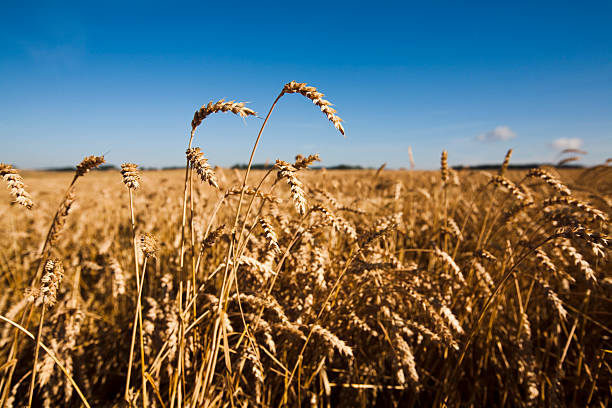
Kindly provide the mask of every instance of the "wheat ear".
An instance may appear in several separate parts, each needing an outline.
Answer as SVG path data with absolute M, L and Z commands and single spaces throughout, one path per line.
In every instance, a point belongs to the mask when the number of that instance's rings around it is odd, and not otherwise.
M 224 102 L 226 100 L 222 99 L 216 102 L 210 102 L 206 105 L 202 105 L 202 107 L 194 113 L 193 119 L 191 123 L 192 129 L 195 130 L 202 122 L 206 117 L 213 113 L 224 112 L 231 112 L 241 117 L 256 116 L 256 112 L 250 109 L 245 107 L 245 103 L 241 102 L 238 103 L 234 101 Z
M 97 168 L 102 164 L 106 162 L 104 156 L 99 156 L 91 155 L 84 158 L 78 166 L 77 164 L 75 178 L 78 177 L 83 176 L 91 170 Z
M 9 188 L 11 189 L 10 194 L 15 198 L 15 202 L 29 209 L 33 207 L 34 203 L 31 199 L 30 195 L 25 189 L 25 185 L 21 176 L 15 168 L 8 164 L 0 163 L 0 175 L 7 183 Z
M 499 176 L 504 176 L 508 168 L 509 164 L 513 151 L 512 149 L 509 149 L 507 152 L 501 167 L 499 171 Z
M 559 180 L 550 173 L 544 169 L 540 168 L 534 168 L 529 171 L 526 176 L 527 178 L 531 177 L 535 178 L 539 178 L 549 185 L 555 190 L 559 193 L 564 196 L 570 196 L 572 191 Z
M 209 183 L 213 187 L 218 189 L 219 188 L 217 179 L 215 174 L 207 159 L 204 156 L 199 147 L 187 149 L 186 153 L 187 159 L 191 165 L 192 168 L 196 170 L 202 181 Z
M 304 169 L 309 167 L 310 165 L 316 161 L 320 161 L 321 160 L 317 152 L 316 154 L 305 157 L 301 155 L 298 154 L 295 159 L 295 162 L 293 166 L 298 170 Z
M 258 222 L 264 231 L 265 236 L 268 242 L 268 247 L 272 248 L 275 253 L 281 253 L 278 243 L 277 235 L 272 226 L 267 220 L 263 218 L 259 218 Z
M 285 84 L 281 94 L 290 93 L 299 93 L 308 98 L 316 105 L 320 108 L 334 126 L 335 128 L 339 130 L 342 135 L 346 135 L 342 124 L 342 119 L 335 114 L 336 110 L 330 106 L 333 105 L 328 101 L 324 99 L 323 100 L 324 94 L 317 91 L 316 87 L 309 86 L 305 83 L 298 83 L 294 81 Z
M 121 173 L 123 177 L 123 181 L 126 186 L 131 190 L 136 190 L 140 188 L 141 184 L 141 178 L 139 170 L 137 165 L 133 163 L 123 163 L 121 166 Z
M 291 193 L 294 204 L 299 214 L 304 215 L 306 211 L 307 202 L 305 196 L 304 188 L 302 183 L 296 176 L 297 169 L 289 163 L 281 160 L 277 160 L 275 167 L 278 168 L 277 178 L 284 178 L 290 186 Z

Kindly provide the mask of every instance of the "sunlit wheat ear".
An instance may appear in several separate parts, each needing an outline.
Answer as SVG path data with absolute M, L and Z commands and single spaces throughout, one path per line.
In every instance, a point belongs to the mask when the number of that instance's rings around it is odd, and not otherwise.
M 520 380 L 526 388 L 527 406 L 535 406 L 534 402 L 538 399 L 539 394 L 536 370 L 536 364 L 532 341 L 530 323 L 526 313 L 522 313 L 520 325 L 520 335 L 518 338 L 518 370 L 521 375 Z
M 201 245 L 201 252 L 203 252 L 208 249 L 213 247 L 213 246 L 219 239 L 222 235 L 224 231 L 225 227 L 225 225 L 221 225 L 207 235 Z
M 338 231 L 346 233 L 350 238 L 354 240 L 358 237 L 356 232 L 352 225 L 348 223 L 345 219 L 334 214 L 328 209 L 321 205 L 317 205 L 312 208 L 312 212 L 321 212 L 324 216 L 327 221 Z
M 353 351 L 344 341 L 339 338 L 334 334 L 327 329 L 317 324 L 315 324 L 312 328 L 314 334 L 318 336 L 331 350 L 335 349 L 342 355 L 349 358 L 354 358 Z
M 277 235 L 272 226 L 267 220 L 263 218 L 259 218 L 259 223 L 263 230 L 266 238 L 268 242 L 268 246 L 273 249 L 277 253 L 281 253 L 280 249 L 278 245 L 278 240 Z
M 567 196 L 571 195 L 571 190 L 567 187 L 559 180 L 547 171 L 541 168 L 536 168 L 529 170 L 526 176 L 527 177 L 539 178 L 549 185 L 555 190 L 562 195 Z
M 374 222 L 374 231 L 380 231 L 385 230 L 388 228 L 395 228 L 401 225 L 403 217 L 403 212 L 400 211 L 395 213 L 382 217 L 378 219 Z
M 240 116 L 241 117 L 256 116 L 256 112 L 250 109 L 245 107 L 245 103 L 237 103 L 233 101 L 226 102 L 222 99 L 213 103 L 212 101 L 202 107 L 194 113 L 194 117 L 191 124 L 194 131 L 202 122 L 206 117 L 213 113 L 222 112 L 230 112 Z
M 105 256 L 105 264 L 111 273 L 112 287 L 112 294 L 114 298 L 116 298 L 126 293 L 126 280 L 125 275 L 121 266 L 115 257 Z
M 402 385 L 406 384 L 407 380 L 404 373 L 405 369 L 408 373 L 410 381 L 416 386 L 419 382 L 419 376 L 416 368 L 416 364 L 412 349 L 400 334 L 394 334 L 392 344 L 395 351 L 395 357 L 398 368 L 396 371 L 396 380 Z
M 483 259 L 489 262 L 493 262 L 497 261 L 497 258 L 492 254 L 486 250 L 485 249 L 481 249 L 473 253 L 475 257 Z
M 447 226 L 442 226 L 440 227 L 442 231 L 445 234 L 451 237 L 453 237 L 460 241 L 461 241 L 463 240 L 463 236 L 460 229 L 455 220 L 451 217 L 450 216 L 447 220 Z
M 9 188 L 11 189 L 10 194 L 15 198 L 15 202 L 29 209 L 33 207 L 34 203 L 31 199 L 30 195 L 25 189 L 25 185 L 22 178 L 18 173 L 11 165 L 0 163 L 0 175 L 7 183 Z
M 444 264 L 448 265 L 458 279 L 462 284 L 465 284 L 465 280 L 463 275 L 459 267 L 452 258 L 449 254 L 443 251 L 439 248 L 435 246 L 434 252 L 435 256 L 441 260 Z
M 301 155 L 297 155 L 295 159 L 296 160 L 293 166 L 298 170 L 306 168 L 316 161 L 320 161 L 320 157 L 319 157 L 318 153 L 313 155 L 309 155 L 308 157 L 304 157 Z
M 277 159 L 275 167 L 278 168 L 278 178 L 284 178 L 290 186 L 291 193 L 294 204 L 299 214 L 304 215 L 306 211 L 306 207 L 307 203 L 302 182 L 297 177 L 295 174 L 297 169 L 287 162 Z
M 335 198 L 325 190 L 317 188 L 313 188 L 312 191 L 324 197 L 329 203 L 333 208 L 339 208 L 340 206 Z M 346 210 L 349 211 L 351 210 Z
M 612 237 L 606 235 L 583 227 L 566 227 L 560 229 L 557 233 L 567 238 L 580 238 L 590 243 L 599 245 L 605 247 L 609 247 L 612 242 Z
M 38 294 L 41 298 L 45 306 L 51 307 L 57 302 L 57 292 L 64 276 L 64 271 L 62 263 L 59 259 L 54 258 L 46 261 L 44 268 L 44 273 L 41 279 L 41 285 Z
M 556 165 L 556 167 L 561 167 L 568 163 L 581 160 L 579 156 L 572 156 L 570 157 L 569 157 L 559 161 Z
M 584 155 L 588 154 L 586 153 L 588 152 L 580 149 L 571 148 L 567 148 L 569 149 L 565 149 L 560 152 L 559 155 L 562 155 L 570 153 L 574 153 Z
M 447 151 L 445 150 L 444 149 L 441 155 L 441 179 L 443 184 L 447 184 L 449 179 L 448 158 Z
M 130 189 L 135 190 L 139 189 L 141 185 L 141 181 L 140 172 L 137 165 L 133 163 L 125 163 L 121 165 L 121 172 L 123 179 L 123 183 Z
M 84 175 L 91 170 L 98 167 L 105 162 L 104 156 L 98 156 L 92 155 L 84 158 L 81 162 L 76 168 L 76 176 L 79 177 Z
M 536 280 L 543 290 L 549 302 L 553 307 L 557 313 L 560 321 L 565 321 L 567 317 L 567 312 L 563 306 L 562 302 L 555 291 L 549 286 L 547 281 L 544 279 L 540 273 L 536 272 Z
M 65 197 L 58 210 L 57 215 L 50 229 L 49 238 L 49 243 L 48 248 L 52 248 L 56 246 L 59 240 L 61 234 L 67 221 L 68 216 L 74 203 L 76 196 L 73 186 L 67 193 Z
M 415 169 L 415 163 L 413 155 L 413 152 L 411 146 L 408 147 L 408 152 L 410 165 L 410 169 L 413 170 Z
M 577 266 L 584 275 L 585 279 L 592 283 L 598 282 L 595 273 L 590 264 L 586 261 L 581 253 L 577 251 L 575 247 L 571 243 L 568 239 L 564 239 L 560 244 L 559 247 L 572 258 L 573 263 Z
M 309 86 L 305 83 L 299 83 L 292 81 L 285 85 L 282 91 L 282 94 L 289 93 L 299 93 L 308 98 L 316 105 L 317 105 L 332 123 L 336 129 L 338 129 L 342 135 L 346 135 L 344 129 L 341 123 L 342 119 L 335 115 L 336 110 L 331 107 L 333 105 L 328 101 L 324 99 L 323 100 L 324 94 L 317 91 L 316 87 Z
M 490 182 L 492 184 L 503 187 L 508 190 L 517 201 L 524 207 L 529 206 L 533 204 L 533 199 L 525 192 L 519 188 L 513 183 L 509 180 L 503 176 L 497 175 L 499 176 L 492 176 Z
M 476 277 L 478 278 L 477 281 L 479 285 L 483 290 L 485 295 L 488 296 L 491 294 L 491 290 L 495 285 L 490 275 L 482 264 L 474 259 L 472 263 Z
M 507 152 L 502 165 L 499 171 L 499 175 L 502 176 L 504 176 L 506 171 L 507 171 L 510 159 L 514 150 L 510 149 Z
M 358 237 L 358 247 L 365 248 L 369 246 L 377 240 L 383 237 L 390 232 L 398 227 L 400 223 L 394 222 L 388 222 L 390 223 L 385 223 L 380 227 L 375 224 L 375 227 L 369 231 L 367 231 Z M 386 219 L 390 217 L 385 217 Z
M 263 200 L 268 202 L 277 204 L 282 202 L 281 199 L 271 194 L 263 193 L 259 190 L 254 189 L 256 188 L 247 185 L 244 189 L 240 186 L 235 186 L 225 192 L 225 197 L 234 196 L 242 194 L 243 190 L 245 195 L 253 195 Z
M 589 204 L 568 196 L 561 196 L 559 197 L 554 197 L 547 199 L 542 202 L 542 206 L 544 207 L 544 212 L 550 212 L 550 207 L 557 205 L 562 205 L 572 207 L 583 212 L 593 219 L 604 222 L 608 222 L 608 216 L 601 211 L 593 207 Z
M 197 173 L 200 177 L 202 181 L 208 183 L 215 188 L 219 188 L 217 179 L 215 174 L 212 168 L 208 163 L 208 159 L 205 158 L 199 147 L 187 149 L 186 154 L 187 158 L 193 169 L 195 169 Z
M 152 233 L 146 233 L 140 236 L 140 247 L 145 257 L 149 258 L 150 257 L 155 257 L 158 250 L 158 244 L 157 239 Z

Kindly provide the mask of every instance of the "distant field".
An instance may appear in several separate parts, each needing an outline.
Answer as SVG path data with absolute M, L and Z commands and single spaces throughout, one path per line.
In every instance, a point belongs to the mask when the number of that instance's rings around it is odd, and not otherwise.
M 611 303 L 612 276 L 609 259 L 609 242 L 595 230 L 608 235 L 611 199 L 609 167 L 527 175 L 527 171 L 512 171 L 500 178 L 495 171 L 428 172 L 359 170 L 341 171 L 299 170 L 292 182 L 276 168 L 264 182 L 247 218 L 243 219 L 252 195 L 246 195 L 238 222 L 238 251 L 230 248 L 232 227 L 240 195 L 223 193 L 241 185 L 245 171 L 216 169 L 218 190 L 193 178 L 193 218 L 186 217 L 184 268 L 180 266 L 184 170 L 142 171 L 141 188 L 133 192 L 136 237 L 149 232 L 158 240 L 156 255 L 137 248 L 140 274 L 147 259 L 142 296 L 142 347 L 147 382 L 143 386 L 139 328 L 136 333 L 129 397 L 138 402 L 146 388 L 148 405 L 161 407 L 161 401 L 221 396 L 254 405 L 304 404 L 428 406 L 434 404 L 496 406 L 546 405 L 555 399 L 574 405 L 609 403 Z M 119 171 L 93 172 L 78 178 L 70 204 L 64 197 L 74 173 L 25 171 L 23 175 L 35 206 L 31 211 L 10 204 L 8 194 L 0 203 L 0 230 L 5 238 L 0 254 L 4 289 L 0 304 L 1 315 L 24 324 L 35 335 L 41 309 L 24 302 L 24 289 L 34 284 L 40 253 L 59 203 L 71 208 L 55 222 L 53 244 L 43 256 L 60 259 L 64 270 L 55 305 L 47 306 L 41 341 L 53 351 L 91 406 L 122 405 L 138 291 L 135 282 L 129 195 Z M 34 397 L 50 406 L 79 405 L 80 398 L 50 357 L 41 349 Z M 3 368 L 3 385 L 11 375 L 13 385 L 4 392 L 17 403 L 27 395 L 35 343 L 21 335 L 14 350 L 18 363 Z M 14 331 L 6 324 L 1 333 L 3 359 L 8 362 Z M 215 335 L 220 341 L 215 367 L 210 365 Z M 251 172 L 249 185 L 256 185 L 266 172 L 259 170 Z M 227 299 L 222 312 L 218 310 L 219 295 Z M 226 269 L 227 255 L 239 262 Z M 298 213 L 301 198 L 305 206 L 304 216 Z

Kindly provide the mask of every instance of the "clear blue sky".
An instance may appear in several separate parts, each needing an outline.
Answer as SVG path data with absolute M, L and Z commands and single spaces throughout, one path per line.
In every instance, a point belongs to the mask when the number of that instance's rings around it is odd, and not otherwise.
M 25 168 L 75 165 L 84 155 L 106 153 L 110 164 L 131 161 L 147 166 L 182 165 L 192 114 L 200 105 L 223 97 L 246 102 L 263 117 L 284 83 L 293 80 L 314 84 L 334 103 L 345 124 L 347 138 L 343 138 L 308 100 L 298 95 L 285 95 L 271 119 L 255 161 L 293 158 L 296 153 L 320 153 L 324 166 L 345 163 L 371 166 L 408 167 L 407 147 L 412 146 L 418 168 L 436 168 L 442 148 L 448 150 L 450 164 L 500 163 L 508 147 L 515 148 L 513 162 L 553 161 L 564 146 L 586 149 L 585 164 L 597 164 L 612 156 L 612 1 L 574 2 L 429 2 L 192 2 L 39 2 L 3 0 L 0 15 L 0 160 Z M 196 141 L 213 164 L 226 165 L 247 161 L 261 119 L 242 120 L 227 114 L 209 117 L 198 130 Z

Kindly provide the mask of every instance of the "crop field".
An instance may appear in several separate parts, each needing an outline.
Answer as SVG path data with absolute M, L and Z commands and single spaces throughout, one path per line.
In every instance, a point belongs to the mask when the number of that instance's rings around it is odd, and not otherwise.
M 255 114 L 240 103 L 220 101 L 205 105 L 196 113 L 186 138 L 187 166 L 183 170 L 141 171 L 136 164 L 125 163 L 120 170 L 97 170 L 105 158 L 89 155 L 70 172 L 18 171 L 6 164 L 0 165 L 3 186 L 0 198 L 0 282 L 0 406 L 182 407 L 471 406 L 607 406 L 611 403 L 612 363 L 612 266 L 610 259 L 612 200 L 612 169 L 606 164 L 586 169 L 535 168 L 530 170 L 510 170 L 511 154 L 499 158 L 499 168 L 490 171 L 454 170 L 447 166 L 448 151 L 441 151 L 440 171 L 384 170 L 325 170 L 314 152 L 278 160 L 266 170 L 239 170 L 210 167 L 195 130 L 206 125 L 209 115 L 224 112 L 244 117 Z M 320 92 L 304 84 L 288 83 L 280 95 L 296 93 L 310 99 L 342 134 L 342 122 Z

